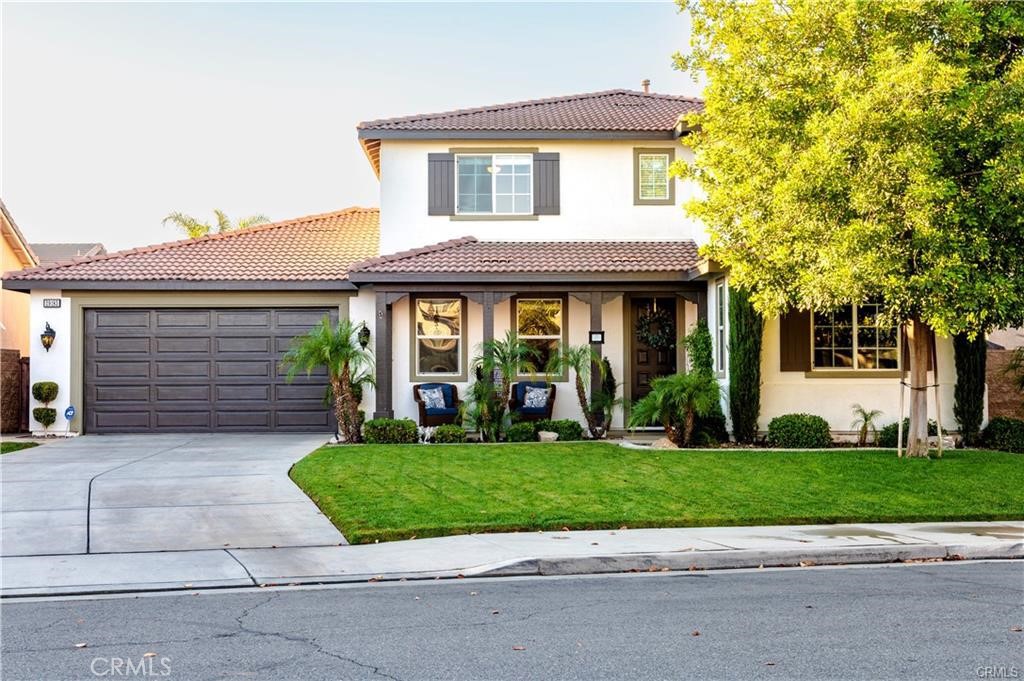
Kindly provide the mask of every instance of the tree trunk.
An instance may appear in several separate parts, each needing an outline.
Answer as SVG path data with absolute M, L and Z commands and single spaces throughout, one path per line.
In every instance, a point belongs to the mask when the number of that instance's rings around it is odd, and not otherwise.
M 338 376 L 331 376 L 330 379 L 332 393 L 334 400 L 334 413 L 336 418 L 338 429 L 342 437 L 348 442 L 349 434 L 346 424 L 346 412 L 343 397 L 341 382 Z
M 931 353 L 930 330 L 916 314 L 910 321 L 907 327 L 907 339 L 910 353 L 910 385 L 909 433 L 907 438 L 906 457 L 928 457 L 927 380 L 929 360 Z
M 695 422 L 695 413 L 693 409 L 686 409 L 683 439 L 683 446 L 689 447 L 691 445 Z
M 337 404 L 337 414 L 340 427 L 347 443 L 354 444 L 361 441 L 358 420 L 358 406 L 353 399 L 351 385 L 350 368 L 347 362 L 342 365 L 340 374 L 337 378 L 336 398 Z
M 575 384 L 578 400 L 586 420 L 591 437 L 595 439 L 600 439 L 601 435 L 595 414 L 592 411 L 589 407 L 586 395 L 586 388 L 583 381 L 578 372 L 577 372 Z

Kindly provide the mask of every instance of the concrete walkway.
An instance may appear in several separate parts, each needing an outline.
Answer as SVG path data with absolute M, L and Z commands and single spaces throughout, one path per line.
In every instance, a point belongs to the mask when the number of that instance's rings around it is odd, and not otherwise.
M 1024 558 L 1024 521 L 984 522 L 652 529 L 466 535 L 366 545 L 239 549 L 94 555 L 7 557 L 0 559 L 0 597 L 209 588 L 485 576 L 588 574 L 636 571 L 709 569 L 930 560 Z
M 323 434 L 269 434 L 209 434 L 88 436 L 59 441 L 0 457 L 0 527 L 0 553 L 3 557 L 204 550 L 234 548 L 338 545 L 346 540 L 287 475 L 291 465 L 327 440 Z

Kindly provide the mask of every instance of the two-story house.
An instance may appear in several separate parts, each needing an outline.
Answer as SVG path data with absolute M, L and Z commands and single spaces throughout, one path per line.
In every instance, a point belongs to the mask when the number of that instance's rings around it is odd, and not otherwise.
M 59 333 L 52 349 L 33 364 L 33 380 L 51 379 L 67 387 L 58 406 L 79 405 L 71 430 L 89 432 L 330 429 L 330 416 L 322 406 L 323 376 L 286 382 L 276 362 L 290 340 L 324 314 L 344 315 L 369 327 L 376 359 L 377 385 L 364 396 L 367 414 L 417 418 L 412 386 L 428 382 L 455 383 L 463 392 L 473 380 L 471 364 L 482 343 L 513 329 L 544 358 L 563 345 L 589 344 L 608 359 L 626 402 L 644 395 L 652 378 L 685 367 L 683 344 L 673 342 L 704 318 L 712 332 L 721 382 L 728 382 L 728 276 L 698 255 L 706 232 L 679 207 L 700 191 L 693 183 L 671 177 L 671 163 L 692 160 L 685 117 L 703 106 L 695 99 L 625 89 L 361 123 L 357 134 L 380 185 L 380 209 L 353 209 L 36 269 L 8 278 L 7 285 L 33 292 L 33 325 L 49 321 Z M 869 308 L 852 306 L 836 312 L 792 315 L 766 323 L 762 364 L 762 428 L 777 414 L 800 411 L 823 415 L 837 432 L 849 430 L 851 402 L 885 411 L 885 419 L 895 421 L 899 395 L 900 340 L 898 330 L 878 327 Z M 952 424 L 952 344 L 940 341 L 938 375 L 943 391 L 943 424 Z M 583 418 L 571 393 L 555 400 L 555 418 Z M 622 427 L 625 415 L 620 408 L 613 425 Z

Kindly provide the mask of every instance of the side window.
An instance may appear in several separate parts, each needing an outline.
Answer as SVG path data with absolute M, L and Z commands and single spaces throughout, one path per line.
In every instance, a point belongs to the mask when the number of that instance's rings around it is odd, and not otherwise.
M 427 378 L 442 377 L 458 377 L 464 373 L 463 302 L 461 298 L 415 298 L 414 303 L 414 370 L 416 376 Z
M 726 353 L 728 308 L 727 293 L 727 288 L 724 279 L 718 279 L 715 286 L 716 292 L 716 356 L 717 372 L 724 374 L 727 370 L 727 357 Z
M 674 203 L 674 182 L 669 173 L 670 166 L 674 160 L 674 149 L 642 148 L 636 148 L 634 152 L 633 192 L 635 205 L 668 205 Z

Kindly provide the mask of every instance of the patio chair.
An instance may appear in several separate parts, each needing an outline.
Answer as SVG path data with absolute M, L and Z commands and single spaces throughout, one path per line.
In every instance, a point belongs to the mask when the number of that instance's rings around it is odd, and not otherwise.
M 419 412 L 419 426 L 430 427 L 446 424 L 454 424 L 459 422 L 460 401 L 458 395 L 457 387 L 453 384 L 441 383 L 426 383 L 413 386 L 414 397 L 417 403 Z M 430 389 L 441 389 L 444 400 L 445 407 L 427 407 L 420 391 Z
M 511 385 L 511 397 L 509 401 L 509 410 L 518 421 L 534 421 L 551 419 L 556 392 L 556 385 L 543 381 L 522 381 Z M 528 387 L 548 389 L 547 401 L 543 407 L 528 407 L 524 406 L 526 389 Z

